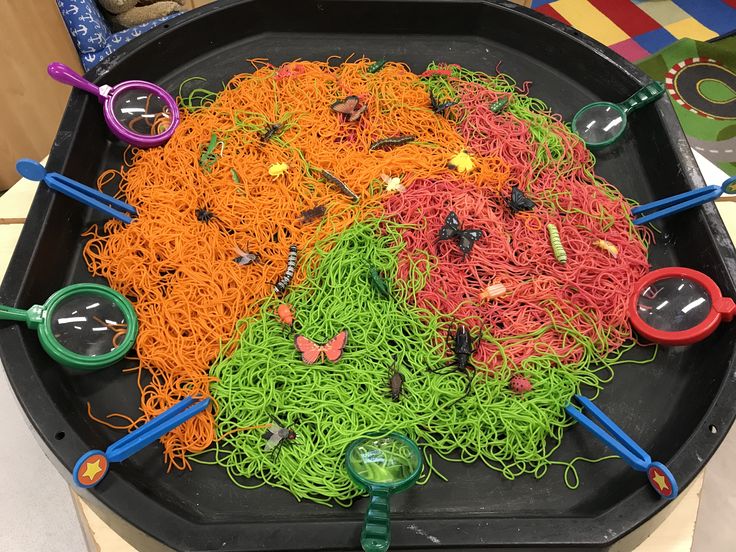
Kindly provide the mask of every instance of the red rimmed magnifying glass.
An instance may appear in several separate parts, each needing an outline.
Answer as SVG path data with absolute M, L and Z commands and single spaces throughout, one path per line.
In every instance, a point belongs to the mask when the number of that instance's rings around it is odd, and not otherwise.
M 698 342 L 710 335 L 722 321 L 731 321 L 736 314 L 736 304 L 731 298 L 723 297 L 720 289 L 714 281 L 706 275 L 698 271 L 681 267 L 669 267 L 652 271 L 641 278 L 634 286 L 628 305 L 629 316 L 632 325 L 639 334 L 653 342 L 668 345 L 686 345 Z

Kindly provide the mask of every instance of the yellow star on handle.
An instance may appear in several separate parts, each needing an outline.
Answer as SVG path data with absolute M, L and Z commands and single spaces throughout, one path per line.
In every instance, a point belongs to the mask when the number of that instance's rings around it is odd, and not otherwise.
M 89 462 L 86 466 L 84 473 L 82 475 L 87 478 L 91 481 L 93 481 L 95 476 L 99 473 L 103 471 L 102 467 L 100 465 L 100 460 L 99 458 L 93 462 Z
M 668 490 L 669 488 L 668 483 L 667 485 L 667 480 L 663 474 L 656 470 L 654 470 L 654 475 L 652 478 L 658 487 L 660 491 Z

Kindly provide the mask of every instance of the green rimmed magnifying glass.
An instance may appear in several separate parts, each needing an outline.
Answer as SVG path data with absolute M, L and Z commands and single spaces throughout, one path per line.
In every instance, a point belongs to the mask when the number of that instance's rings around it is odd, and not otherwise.
M 85 283 L 70 285 L 56 292 L 42 305 L 33 305 L 28 311 L 0 305 L 0 320 L 9 320 L 25 322 L 29 328 L 37 330 L 41 344 L 46 352 L 57 362 L 71 368 L 90 371 L 101 369 L 120 360 L 134 344 L 138 328 L 138 321 L 132 304 L 122 295 L 106 286 Z
M 359 486 L 367 490 L 370 496 L 370 503 L 366 513 L 361 534 L 361 546 L 365 552 L 385 552 L 390 546 L 390 510 L 389 501 L 390 495 L 406 490 L 415 484 L 422 470 L 423 462 L 422 455 L 417 445 L 409 438 L 396 432 L 383 436 L 372 436 L 359 439 L 351 443 L 346 452 L 346 466 L 350 477 Z
M 572 130 L 581 137 L 589 149 L 594 150 L 610 145 L 621 137 L 627 125 L 627 115 L 632 111 L 640 108 L 652 102 L 661 96 L 665 90 L 661 83 L 655 81 L 642 88 L 626 100 L 618 104 L 607 102 L 596 102 L 586 105 L 577 112 L 571 123 Z

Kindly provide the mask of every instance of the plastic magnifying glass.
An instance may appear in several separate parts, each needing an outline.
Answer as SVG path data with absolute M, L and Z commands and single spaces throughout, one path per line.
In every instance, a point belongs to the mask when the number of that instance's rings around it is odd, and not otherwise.
M 630 112 L 640 108 L 652 102 L 661 96 L 665 90 L 661 83 L 655 81 L 642 88 L 626 100 L 618 104 L 607 102 L 595 102 L 585 106 L 577 112 L 572 121 L 572 130 L 581 137 L 589 149 L 598 149 L 610 145 L 621 137 L 627 125 L 627 117 Z
M 56 292 L 42 305 L 34 305 L 27 311 L 0 305 L 0 320 L 11 320 L 25 322 L 29 328 L 37 330 L 42 347 L 56 361 L 65 366 L 79 370 L 94 371 L 110 365 L 121 359 L 133 347 L 138 329 L 138 322 L 133 306 L 124 296 L 106 286 L 85 283 L 70 285 Z
M 406 436 L 395 432 L 384 436 L 368 437 L 359 439 L 351 443 L 346 452 L 346 465 L 349 476 L 358 486 L 368 491 L 370 498 L 370 503 L 366 513 L 361 534 L 361 546 L 365 552 L 383 552 L 389 549 L 390 541 L 390 512 L 389 499 L 390 495 L 406 490 L 415 484 L 422 470 L 423 460 L 418 446 Z
M 736 304 L 731 298 L 724 298 L 717 284 L 710 278 L 701 272 L 681 267 L 670 267 L 652 271 L 640 279 L 635 285 L 629 300 L 628 309 L 631 323 L 638 333 L 653 342 L 668 345 L 688 345 L 702 340 L 711 335 L 722 321 L 731 321 L 736 313 Z
M 104 85 L 99 87 L 85 79 L 63 63 L 53 62 L 48 67 L 48 73 L 54 80 L 80 89 L 95 95 L 103 105 L 104 116 L 108 126 L 116 137 L 135 146 L 142 147 L 158 146 L 166 142 L 172 135 L 179 122 L 179 114 L 176 100 L 162 88 L 150 82 L 136 80 L 126 81 L 114 86 Z

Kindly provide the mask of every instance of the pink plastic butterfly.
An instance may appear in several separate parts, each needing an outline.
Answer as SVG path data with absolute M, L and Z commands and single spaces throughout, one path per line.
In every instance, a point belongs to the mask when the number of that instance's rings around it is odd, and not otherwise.
M 331 108 L 336 112 L 344 114 L 349 122 L 353 122 L 358 120 L 367 108 L 367 104 L 361 104 L 358 96 L 351 95 L 342 100 L 339 100 L 331 105 Z
M 302 335 L 295 336 L 295 343 L 296 349 L 302 354 L 302 361 L 306 364 L 314 364 L 322 359 L 323 354 L 330 362 L 335 362 L 341 358 L 348 338 L 348 330 L 343 330 L 330 340 L 324 345 L 319 345 Z

